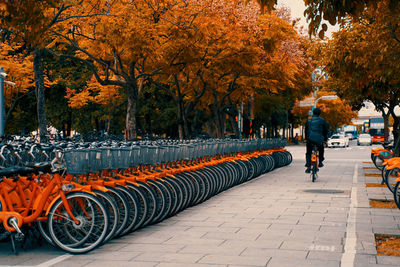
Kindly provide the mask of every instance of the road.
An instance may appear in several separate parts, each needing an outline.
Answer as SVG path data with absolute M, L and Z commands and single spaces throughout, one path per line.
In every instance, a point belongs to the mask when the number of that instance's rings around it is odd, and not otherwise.
M 263 175 L 247 183 L 237 186 L 218 195 L 197 206 L 188 209 L 158 224 L 140 230 L 132 234 L 113 240 L 92 252 L 84 255 L 70 255 L 48 246 L 23 251 L 17 256 L 11 255 L 8 243 L 0 243 L 0 266 L 152 266 L 163 267 L 196 266 L 200 267 L 239 266 L 338 266 L 400 266 L 400 260 L 396 257 L 384 257 L 376 255 L 374 233 L 399 234 L 400 210 L 378 210 L 369 208 L 369 199 L 390 199 L 391 197 L 386 188 L 365 188 L 365 182 L 378 182 L 379 178 L 364 176 L 365 171 L 379 173 L 370 168 L 370 147 L 358 147 L 353 140 L 348 148 L 326 149 L 326 158 L 325 167 L 320 170 L 318 179 L 315 184 L 310 181 L 310 176 L 304 173 L 305 145 L 287 147 L 292 153 L 294 160 L 291 165 Z

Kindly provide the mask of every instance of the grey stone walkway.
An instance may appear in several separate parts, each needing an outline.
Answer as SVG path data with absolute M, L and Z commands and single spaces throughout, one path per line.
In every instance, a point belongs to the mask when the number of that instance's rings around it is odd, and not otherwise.
M 382 257 L 376 256 L 374 233 L 399 233 L 400 212 L 396 210 L 384 210 L 370 209 L 368 197 L 391 199 L 386 188 L 366 188 L 363 166 L 373 166 L 363 162 L 368 161 L 368 156 L 359 160 L 327 160 L 326 165 L 320 172 L 319 178 L 315 184 L 310 181 L 309 175 L 304 174 L 303 157 L 299 154 L 291 165 L 266 174 L 254 180 L 226 191 L 197 206 L 190 208 L 163 222 L 119 239 L 115 240 L 87 255 L 73 256 L 54 266 L 186 266 L 266 266 L 270 267 L 277 266 L 400 266 L 400 260 L 396 257 Z M 304 189 L 334 189 L 344 191 L 337 194 L 305 193 Z
M 290 166 L 279 169 L 219 194 L 199 205 L 190 208 L 160 223 L 143 229 L 127 236 L 114 240 L 90 253 L 83 255 L 65 255 L 37 266 L 142 266 L 172 267 L 239 266 L 297 266 L 336 266 L 400 266 L 400 257 L 384 257 L 376 255 L 374 233 L 400 234 L 400 210 L 376 209 L 369 208 L 369 198 L 378 199 L 393 199 L 387 188 L 367 188 L 364 182 L 379 182 L 379 178 L 363 176 L 365 171 L 379 173 L 375 170 L 366 170 L 362 167 L 372 166 L 369 162 L 369 151 L 365 150 L 355 154 L 363 157 L 350 156 L 342 160 L 334 150 L 328 151 L 326 165 L 320 172 L 317 182 L 312 184 L 309 175 L 304 173 L 304 148 L 293 148 L 294 161 Z M 308 193 L 302 191 L 310 189 L 331 189 L 344 191 L 336 194 Z

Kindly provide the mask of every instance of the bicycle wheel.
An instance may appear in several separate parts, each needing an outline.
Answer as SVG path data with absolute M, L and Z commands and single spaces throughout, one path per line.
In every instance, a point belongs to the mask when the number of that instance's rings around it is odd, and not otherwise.
M 183 209 L 184 209 L 189 206 L 192 202 L 194 194 L 194 186 L 191 179 L 187 177 L 187 176 L 183 174 L 179 174 L 179 177 L 182 183 L 183 183 L 187 190 L 187 194 L 185 204 L 184 202 Z
M 109 229 L 107 234 L 103 242 L 105 242 L 113 238 L 115 233 L 118 228 L 119 216 L 119 212 L 117 204 L 111 196 L 106 192 L 101 191 L 96 189 L 92 190 L 96 195 L 100 199 L 107 210 L 109 217 Z
M 315 161 L 313 162 L 312 163 L 312 169 L 311 174 L 312 178 L 312 182 L 315 182 L 317 178 L 317 162 Z
M 48 231 L 54 244 L 63 250 L 74 254 L 85 253 L 92 250 L 102 243 L 107 234 L 109 226 L 108 214 L 106 209 L 100 200 L 94 195 L 83 192 L 74 192 L 66 195 L 71 211 L 79 223 L 75 223 L 75 221 L 70 218 L 62 200 L 58 199 L 52 206 L 48 215 Z
M 390 170 L 386 170 L 384 173 L 384 181 L 387 186 L 392 193 L 394 193 L 395 186 L 397 182 L 398 181 L 396 181 L 399 170 L 398 168 L 394 168 Z
M 135 225 L 130 231 L 134 231 L 141 227 L 145 221 L 148 210 L 148 201 L 145 192 L 142 191 L 145 190 L 141 187 L 139 187 L 134 184 L 128 182 L 126 186 L 132 191 L 134 191 L 138 198 L 138 218 Z
M 155 193 L 152 187 L 146 183 L 142 181 L 137 181 L 137 183 L 142 190 L 141 192 L 144 193 L 145 197 L 146 197 L 148 210 L 143 223 L 142 222 L 142 227 L 143 227 L 149 224 L 154 217 L 156 213 L 156 200 Z
M 166 216 L 167 217 L 171 216 L 172 211 L 177 207 L 178 201 L 177 191 L 176 187 L 171 181 L 166 178 L 164 178 L 163 181 L 165 184 L 165 185 L 170 193 L 171 197 L 171 204 Z
M 394 185 L 394 190 L 393 194 L 394 196 L 394 200 L 398 208 L 400 209 L 400 191 L 399 186 L 400 188 L 400 182 L 397 182 L 395 186 Z
M 156 191 L 157 195 L 157 198 L 159 202 L 159 206 L 156 212 L 156 215 L 151 222 L 151 223 L 155 223 L 159 221 L 164 217 L 166 216 L 166 212 L 169 208 L 170 203 L 168 198 L 167 195 L 167 189 L 158 181 L 149 179 L 147 183 L 153 186 Z
M 381 156 L 379 155 L 375 157 L 373 161 L 374 165 L 380 170 L 382 170 L 383 166 L 384 158 Z
M 169 214 L 167 215 L 170 216 L 174 216 L 183 204 L 183 192 L 182 185 L 178 182 L 178 178 L 174 177 L 168 177 L 164 179 L 167 180 L 174 189 L 176 193 L 175 198 L 176 196 L 176 205 L 172 208 L 171 209 Z
M 108 191 L 110 196 L 112 196 L 117 205 L 119 212 L 119 216 L 118 227 L 115 233 L 115 236 L 117 236 L 124 230 L 126 225 L 127 225 L 130 214 L 128 199 L 126 198 L 124 193 L 118 190 L 118 189 L 111 186 L 104 186 L 106 187 Z
M 187 172 L 180 174 L 187 178 L 187 181 L 188 179 L 192 188 L 192 194 L 190 202 L 189 201 L 188 206 L 193 206 L 195 202 L 198 198 L 200 193 L 200 187 L 198 182 L 195 177 L 192 176 L 190 172 Z
M 121 185 L 117 185 L 116 188 L 122 192 L 128 200 L 128 204 L 129 214 L 127 223 L 125 227 L 119 234 L 120 236 L 124 235 L 130 231 L 135 225 L 138 219 L 138 198 L 135 193 L 130 190 L 126 187 Z

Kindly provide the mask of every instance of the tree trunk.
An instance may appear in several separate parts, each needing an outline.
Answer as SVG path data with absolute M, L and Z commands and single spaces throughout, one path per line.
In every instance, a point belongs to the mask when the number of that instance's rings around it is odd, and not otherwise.
M 137 137 L 136 120 L 137 97 L 136 88 L 136 84 L 127 84 L 126 87 L 127 99 L 128 101 L 127 106 L 126 123 L 125 121 L 126 129 L 126 139 L 128 140 L 132 140 L 136 138 Z
M 212 112 L 214 115 L 214 120 L 216 128 L 216 132 L 217 138 L 224 138 L 224 127 L 225 125 L 222 116 L 223 112 L 220 112 L 220 110 L 218 106 L 219 105 L 215 103 L 210 107 L 212 108 Z
M 388 113 L 382 112 L 382 114 L 384 121 L 384 142 L 388 142 L 389 130 L 389 114 L 391 113 L 387 112 Z
M 400 128 L 399 130 L 400 122 L 400 118 L 394 115 L 394 111 L 392 114 L 392 116 L 394 121 L 393 124 L 393 128 L 394 146 L 394 150 L 395 156 L 399 156 L 400 154 Z
M 183 110 L 182 99 L 178 96 L 177 98 L 176 96 L 177 108 L 178 108 L 177 113 L 177 117 L 178 129 L 179 139 L 182 140 L 185 138 L 184 122 L 183 115 Z
M 231 123 L 231 126 L 234 132 L 236 137 L 239 138 L 240 138 L 240 134 L 238 126 L 238 124 L 235 119 L 235 116 L 233 116 L 230 114 L 228 114 L 230 123 Z
M 41 142 L 43 143 L 47 142 L 47 134 L 46 117 L 45 106 L 44 83 L 44 78 L 42 62 L 42 51 L 36 48 L 34 55 L 34 63 L 35 89 L 37 104 L 38 128 L 38 134 Z

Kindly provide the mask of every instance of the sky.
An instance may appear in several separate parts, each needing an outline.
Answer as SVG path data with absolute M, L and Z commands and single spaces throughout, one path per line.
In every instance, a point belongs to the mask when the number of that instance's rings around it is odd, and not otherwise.
M 300 18 L 300 20 L 299 24 L 303 26 L 307 31 L 308 29 L 308 24 L 304 15 L 305 6 L 303 0 L 278 0 L 278 7 L 284 5 L 290 8 L 291 9 L 291 13 L 293 18 Z M 337 26 L 333 26 L 328 23 L 330 22 L 325 22 L 328 26 L 328 31 L 326 35 L 328 37 L 330 37 L 332 32 L 337 30 L 338 28 Z

